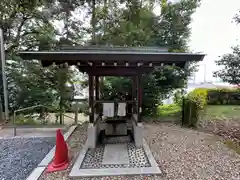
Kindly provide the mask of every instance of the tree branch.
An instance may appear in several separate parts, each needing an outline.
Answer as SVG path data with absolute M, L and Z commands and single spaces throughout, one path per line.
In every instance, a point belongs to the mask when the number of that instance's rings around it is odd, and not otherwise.
M 23 27 L 25 23 L 29 18 L 30 17 L 23 17 L 23 18 L 19 26 L 18 25 L 17 34 L 15 38 L 12 42 L 13 43 L 7 50 L 7 52 L 10 52 L 19 45 L 19 41 L 21 37 L 21 32 Z

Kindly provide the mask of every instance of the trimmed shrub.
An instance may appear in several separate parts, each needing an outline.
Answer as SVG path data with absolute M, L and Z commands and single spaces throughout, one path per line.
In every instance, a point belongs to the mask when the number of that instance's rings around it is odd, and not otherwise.
M 200 114 L 204 109 L 206 105 L 240 105 L 240 90 L 239 88 L 219 89 L 216 88 L 212 89 L 198 88 L 189 93 L 185 98 L 182 106 L 182 124 L 187 126 L 196 127 L 200 118 Z
M 231 88 L 220 89 L 214 88 L 216 89 L 208 89 L 208 93 L 207 102 L 208 105 L 240 105 L 240 88 Z
M 199 109 L 203 109 L 205 106 L 206 105 L 207 105 L 208 89 L 201 88 L 197 88 L 199 89 L 196 89 L 191 92 L 187 95 L 187 98 L 191 100 L 192 101 L 194 101 Z
M 183 101 L 182 110 L 182 125 L 184 125 L 190 127 L 197 127 L 198 121 L 200 117 L 200 112 L 203 110 L 207 103 L 207 93 L 208 95 L 207 89 L 195 89 L 186 96 Z

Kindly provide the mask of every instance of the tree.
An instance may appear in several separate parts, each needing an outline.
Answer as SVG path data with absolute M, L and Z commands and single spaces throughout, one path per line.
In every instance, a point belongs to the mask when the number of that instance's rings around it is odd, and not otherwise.
M 233 50 L 233 52 L 222 56 L 221 59 L 215 61 L 217 65 L 221 67 L 221 69 L 215 72 L 214 71 L 214 76 L 219 78 L 224 82 L 226 82 L 235 85 L 240 85 L 240 47 L 238 46 L 232 48 Z
M 43 68 L 38 61 L 23 61 L 16 56 L 15 52 L 22 50 L 50 50 L 59 48 L 61 44 L 67 44 L 63 42 L 69 41 L 68 45 L 74 42 L 70 32 L 72 31 L 68 25 L 64 26 L 68 31 L 65 37 L 65 32 L 59 35 L 57 26 L 53 23 L 56 17 L 63 17 L 64 12 L 58 10 L 64 6 L 60 6 L 54 1 L 29 1 L 28 3 L 24 3 L 24 1 L 10 1 L 1 1 L 0 6 L 0 24 L 3 29 L 5 44 L 7 55 L 7 76 L 9 96 L 9 103 L 11 112 L 16 109 L 42 104 L 48 106 L 58 103 L 61 110 L 69 103 L 69 97 L 67 102 L 66 99 L 66 92 L 73 91 L 64 85 L 71 79 L 71 71 L 56 67 Z M 76 25 L 77 24 L 68 19 L 63 23 L 71 22 Z M 63 38 L 58 39 L 58 35 Z M 1 90 L 0 96 L 2 96 L 2 92 Z M 61 41 L 66 38 L 66 41 Z M 0 89 L 2 89 L 1 84 Z
M 0 24 L 4 30 L 5 45 L 8 57 L 7 68 L 7 73 L 9 88 L 10 109 L 13 110 L 22 107 L 26 107 L 34 104 L 45 103 L 46 105 L 58 103 L 58 108 L 62 110 L 70 103 L 65 96 L 65 92 L 72 91 L 72 88 L 67 88 L 65 84 L 72 81 L 72 72 L 68 70 L 54 67 L 42 68 L 40 63 L 36 61 L 23 61 L 14 55 L 16 51 L 23 50 L 49 50 L 60 49 L 64 46 L 76 46 L 86 44 L 96 45 L 125 46 L 168 46 L 171 51 L 187 51 L 187 43 L 190 32 L 189 25 L 191 21 L 191 16 L 200 3 L 196 0 L 182 0 L 176 3 L 169 3 L 165 0 L 159 1 L 161 5 L 161 16 L 156 16 L 153 12 L 153 5 L 155 1 L 150 0 L 146 1 L 138 0 L 119 0 L 115 1 L 105 0 L 72 0 L 62 1 L 58 0 L 50 1 L 40 1 L 32 0 L 27 3 L 25 1 L 3 0 L 0 4 Z M 170 92 L 175 88 L 184 86 L 186 78 L 191 71 L 184 71 L 176 67 L 165 66 L 157 69 L 152 73 L 143 77 L 144 91 L 144 105 L 145 109 L 153 110 L 152 104 L 156 104 Z M 126 86 L 131 91 L 130 81 L 122 78 L 106 78 L 105 87 L 106 91 L 110 90 L 113 95 L 122 90 Z M 90 27 L 83 22 L 87 19 L 90 20 Z M 85 14 L 83 20 L 78 19 L 81 14 Z M 56 22 L 62 25 L 62 30 L 57 27 Z
M 220 59 L 215 61 L 216 65 L 220 66 L 220 70 L 217 71 L 213 73 L 214 77 L 220 78 L 223 82 L 226 82 L 235 85 L 240 85 L 240 46 L 234 46 L 236 47 L 232 47 L 233 52 L 232 53 L 224 54 Z M 234 16 L 233 20 L 238 24 L 240 23 L 240 11 Z
M 237 14 L 233 17 L 233 19 L 238 25 L 240 22 L 240 9 Z
M 142 1 L 136 0 L 130 1 L 123 1 L 123 3 L 116 1 L 108 6 L 107 17 L 106 15 L 96 16 L 98 18 L 96 26 L 98 27 L 96 33 L 97 34 L 96 41 L 98 44 L 124 46 L 153 46 L 161 47 L 165 46 L 169 47 L 169 51 L 183 52 L 188 50 L 187 44 L 190 33 L 191 16 L 199 5 L 199 1 L 195 0 L 182 0 L 176 3 L 169 3 L 163 0 L 161 2 L 161 16 L 156 16 L 153 12 L 152 3 L 142 3 Z M 143 107 L 144 113 L 153 114 L 156 108 L 157 104 L 161 103 L 162 98 L 163 99 L 176 88 L 182 88 L 186 83 L 187 77 L 196 69 L 194 65 L 186 71 L 176 67 L 166 66 L 156 69 L 150 74 L 143 76 Z M 120 78 L 107 77 L 105 84 L 105 98 L 118 98 L 117 95 L 124 90 L 131 94 L 131 81 Z M 113 6 L 116 8 L 109 8 Z M 98 9 L 104 8 L 103 6 Z
M 6 0 L 0 2 L 0 25 L 3 30 L 4 42 L 7 58 L 6 66 L 9 95 L 9 99 L 14 101 L 9 101 L 12 107 L 17 107 L 19 103 L 13 98 L 15 94 L 23 94 L 19 92 L 20 88 L 18 87 L 19 83 L 24 82 L 18 78 L 23 76 L 16 72 L 24 69 L 23 63 L 18 60 L 14 55 L 16 51 L 28 49 L 40 49 L 44 41 L 51 45 L 52 43 L 52 34 L 51 32 L 53 28 L 51 24 L 48 20 L 46 14 L 39 10 L 45 5 L 43 4 L 51 3 L 51 1 L 29 1 L 25 3 L 25 1 L 13 1 L 15 0 L 5 1 Z M 2 83 L 0 83 L 0 87 L 1 91 L 0 96 L 2 96 Z M 34 84 L 35 88 L 38 84 Z M 20 80 L 17 82 L 14 80 Z M 13 106 L 14 102 L 16 106 Z M 14 94 L 11 94 L 12 91 Z

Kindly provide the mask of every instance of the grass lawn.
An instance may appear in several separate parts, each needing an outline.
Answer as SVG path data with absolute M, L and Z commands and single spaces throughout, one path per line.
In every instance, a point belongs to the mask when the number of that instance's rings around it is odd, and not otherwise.
M 225 119 L 234 120 L 239 120 L 240 123 L 240 105 L 208 105 L 205 109 L 203 116 L 203 117 L 208 119 L 209 120 L 227 120 Z M 175 104 L 171 104 L 169 105 L 161 105 L 158 107 L 157 116 L 158 117 L 164 118 L 165 117 L 178 117 L 178 119 L 181 115 L 181 108 L 179 105 Z
M 240 154 L 240 135 L 235 132 L 240 131 L 240 106 L 238 105 L 208 105 L 205 110 L 203 115 L 201 119 L 202 123 L 204 120 L 207 124 L 205 126 L 206 129 L 210 128 L 214 133 L 214 130 L 217 135 L 223 136 L 225 140 L 223 142 L 227 147 L 235 151 Z M 214 125 L 213 127 L 210 125 Z
M 168 105 L 159 105 L 158 107 L 156 116 L 152 117 L 142 117 L 144 121 L 149 122 L 153 121 L 164 122 L 180 122 L 181 120 L 181 107 L 175 104 L 172 104 Z
M 221 120 L 230 119 L 239 120 L 240 122 L 240 105 L 208 105 L 205 110 L 204 114 L 208 119 L 215 120 Z
M 157 112 L 158 114 L 157 115 L 161 117 L 168 117 L 170 116 L 171 117 L 180 115 L 178 114 L 181 113 L 181 107 L 175 104 L 171 104 L 169 105 L 162 105 L 158 107 L 158 112 Z

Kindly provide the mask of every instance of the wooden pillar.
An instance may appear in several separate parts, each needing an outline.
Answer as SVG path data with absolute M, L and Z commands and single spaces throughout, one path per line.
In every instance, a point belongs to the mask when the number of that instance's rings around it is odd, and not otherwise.
M 103 98 L 102 97 L 102 92 L 103 94 L 102 89 L 102 88 L 104 84 L 104 76 L 100 76 L 99 79 L 99 99 Z
M 137 88 L 136 90 L 137 82 L 137 78 L 138 77 L 134 76 L 132 78 L 132 100 L 135 101 L 137 100 Z M 136 112 L 136 103 L 133 103 L 132 106 L 133 110 L 132 108 L 132 113 L 135 114 Z
M 95 76 L 95 100 L 99 100 L 99 76 Z M 95 107 L 94 113 L 96 114 L 100 114 L 100 110 L 99 106 L 100 108 L 99 104 L 95 104 L 95 105 L 94 109 Z
M 99 86 L 99 76 L 95 76 L 95 96 L 96 100 L 99 100 L 99 89 L 100 91 Z
M 88 82 L 89 80 L 89 122 L 92 123 L 94 122 L 94 79 L 93 75 L 89 73 L 88 75 L 89 77 Z
M 142 106 L 142 91 L 141 80 L 141 76 L 143 75 L 139 74 L 138 73 L 136 80 L 138 81 L 136 82 L 137 88 L 137 112 L 138 122 L 141 122 L 141 118 Z

